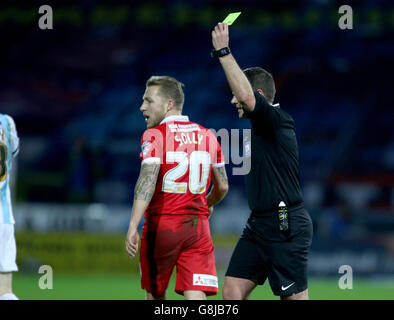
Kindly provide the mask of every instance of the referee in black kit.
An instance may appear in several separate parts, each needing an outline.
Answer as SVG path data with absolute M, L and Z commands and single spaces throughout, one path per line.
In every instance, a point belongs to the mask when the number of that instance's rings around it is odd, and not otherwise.
M 237 107 L 239 118 L 249 118 L 252 126 L 251 135 L 251 170 L 246 176 L 246 187 L 249 206 L 252 212 L 232 255 L 226 275 L 223 288 L 223 299 L 246 299 L 256 286 L 264 283 L 267 278 L 274 294 L 284 299 L 309 299 L 307 285 L 308 252 L 312 241 L 312 222 L 308 212 L 304 209 L 299 177 L 298 150 L 293 118 L 276 105 L 272 105 L 275 94 L 275 85 L 271 74 L 261 68 L 255 67 L 242 71 L 229 50 L 229 33 L 227 24 L 220 23 L 212 30 L 213 56 L 219 58 L 234 96 L 230 102 Z

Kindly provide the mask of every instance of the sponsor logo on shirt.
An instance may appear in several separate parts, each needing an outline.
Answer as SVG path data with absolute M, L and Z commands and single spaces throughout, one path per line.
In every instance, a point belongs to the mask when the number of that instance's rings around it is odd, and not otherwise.
M 147 141 L 144 141 L 141 146 L 143 156 L 147 156 L 146 155 L 149 151 L 151 147 L 151 142 Z

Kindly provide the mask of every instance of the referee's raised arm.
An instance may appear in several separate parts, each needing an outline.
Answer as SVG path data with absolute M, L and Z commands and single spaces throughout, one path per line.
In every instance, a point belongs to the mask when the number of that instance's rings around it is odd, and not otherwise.
M 212 52 L 212 57 L 218 57 L 226 76 L 231 89 L 235 97 L 245 110 L 250 112 L 254 110 L 256 101 L 251 85 L 244 73 L 239 66 L 230 51 L 229 46 L 229 29 L 227 23 L 219 23 L 212 31 L 212 42 L 214 49 Z

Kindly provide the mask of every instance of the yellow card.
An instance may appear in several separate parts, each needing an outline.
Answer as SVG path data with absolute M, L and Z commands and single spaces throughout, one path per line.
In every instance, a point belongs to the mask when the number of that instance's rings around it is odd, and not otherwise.
M 225 23 L 230 26 L 230 24 L 231 26 L 238 17 L 241 13 L 242 12 L 234 12 L 236 13 L 231 13 L 227 16 L 223 22 L 224 23 Z

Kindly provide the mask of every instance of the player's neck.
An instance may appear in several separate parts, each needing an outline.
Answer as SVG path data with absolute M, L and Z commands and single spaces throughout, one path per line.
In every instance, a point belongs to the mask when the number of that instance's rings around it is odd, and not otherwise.
M 180 111 L 176 110 L 171 110 L 169 111 L 165 114 L 165 115 L 164 119 L 170 116 L 180 116 L 183 114 Z

